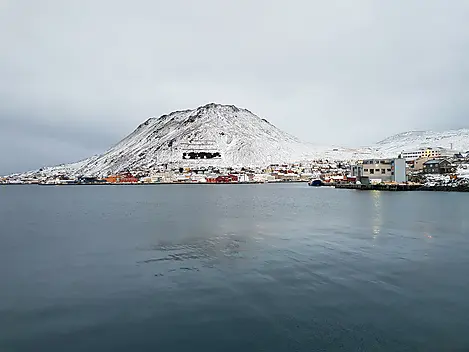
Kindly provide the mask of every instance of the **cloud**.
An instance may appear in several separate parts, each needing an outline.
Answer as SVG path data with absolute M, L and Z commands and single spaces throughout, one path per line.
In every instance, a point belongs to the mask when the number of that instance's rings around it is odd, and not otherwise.
M 0 60 L 0 124 L 10 127 L 0 129 L 0 138 L 4 140 L 14 133 L 13 146 L 32 150 L 40 140 L 41 147 L 32 158 L 1 155 L 0 164 L 19 169 L 32 168 L 51 160 L 73 161 L 87 152 L 99 153 L 131 131 L 149 116 L 158 116 L 174 110 L 193 108 L 211 102 L 234 104 L 247 108 L 281 128 L 306 140 L 323 144 L 365 145 L 404 130 L 467 127 L 469 80 L 469 23 L 469 3 L 465 1 L 415 0 L 385 2 L 367 1 L 251 1 L 243 0 L 222 2 L 213 0 L 187 1 L 94 1 L 66 2 L 58 0 L 40 1 L 0 1 L 0 42 L 2 49 Z

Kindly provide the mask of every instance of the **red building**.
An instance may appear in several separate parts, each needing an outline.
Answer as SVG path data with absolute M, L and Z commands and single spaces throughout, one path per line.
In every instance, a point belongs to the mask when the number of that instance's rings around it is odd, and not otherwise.
M 227 176 L 231 179 L 231 182 L 238 182 L 238 176 L 236 175 L 229 174 L 231 175 Z
M 127 172 L 119 177 L 119 183 L 138 183 L 139 180 L 135 177 L 129 172 Z
M 139 180 L 136 178 L 132 176 L 133 177 L 125 177 L 120 179 L 119 182 L 122 183 L 138 183 Z
M 230 175 L 226 176 L 218 176 L 216 179 L 216 183 L 227 183 L 238 182 L 238 177 L 235 175 Z

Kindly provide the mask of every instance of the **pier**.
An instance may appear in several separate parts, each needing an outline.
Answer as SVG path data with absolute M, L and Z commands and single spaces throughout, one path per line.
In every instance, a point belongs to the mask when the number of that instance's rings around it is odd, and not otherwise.
M 334 188 L 343 189 L 347 189 L 366 190 L 371 191 L 369 190 L 390 191 L 416 191 L 422 188 L 422 184 L 371 184 L 367 185 L 361 184 L 337 184 Z

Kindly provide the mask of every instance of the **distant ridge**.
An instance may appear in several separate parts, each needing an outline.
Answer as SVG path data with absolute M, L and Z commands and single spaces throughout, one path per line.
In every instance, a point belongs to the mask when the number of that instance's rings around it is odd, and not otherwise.
M 429 131 L 411 131 L 400 133 L 385 139 L 377 143 L 372 147 L 381 154 L 390 155 L 395 155 L 403 151 L 412 150 L 430 147 L 435 148 L 439 147 L 447 149 L 453 148 L 456 151 L 460 151 L 464 152 L 469 150 L 469 129 L 463 128 L 464 129 L 450 130 L 441 132 Z

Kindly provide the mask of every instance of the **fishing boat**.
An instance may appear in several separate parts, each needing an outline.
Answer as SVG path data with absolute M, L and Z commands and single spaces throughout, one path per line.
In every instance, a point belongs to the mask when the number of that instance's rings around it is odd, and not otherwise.
M 322 180 L 320 179 L 313 179 L 308 182 L 308 184 L 309 186 L 318 187 L 324 186 L 324 184 Z

